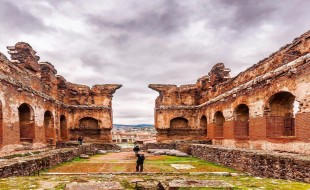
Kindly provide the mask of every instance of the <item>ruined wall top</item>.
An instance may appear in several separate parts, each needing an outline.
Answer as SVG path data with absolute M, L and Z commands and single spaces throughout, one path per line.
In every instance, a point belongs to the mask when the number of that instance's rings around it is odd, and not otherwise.
M 19 64 L 18 65 L 35 72 L 38 72 L 40 68 L 38 62 L 40 59 L 40 57 L 36 55 L 36 51 L 33 50 L 31 46 L 27 43 L 23 42 L 19 42 L 14 45 L 16 46 L 9 46 L 6 48 L 10 51 L 7 52 L 11 55 L 11 58 L 12 62 Z
M 181 90 L 182 86 L 178 88 L 176 85 L 168 84 L 170 85 L 158 84 L 150 84 L 148 87 L 159 92 L 159 96 L 156 100 L 156 107 L 163 106 L 171 106 L 194 105 L 199 105 L 204 103 L 209 100 L 219 96 L 239 86 L 241 86 L 254 79 L 261 76 L 271 74 L 275 70 L 288 63 L 310 53 L 310 31 L 308 31 L 298 38 L 295 38 L 291 44 L 286 45 L 279 50 L 268 57 L 260 61 L 231 79 L 230 74 L 229 76 L 230 69 L 226 68 L 223 63 L 219 63 L 213 66 L 208 74 L 198 79 L 195 85 L 191 85 L 191 90 Z M 186 104 L 179 100 L 182 97 L 186 97 L 190 103 Z
M 94 85 L 91 89 L 89 86 L 71 83 L 66 81 L 64 77 L 57 75 L 57 71 L 52 63 L 46 62 L 38 62 L 40 58 L 28 43 L 23 42 L 19 42 L 12 46 L 7 46 L 8 52 L 11 56 L 11 60 L 9 60 L 0 52 L 0 73 L 1 79 L 8 81 L 20 89 L 31 90 L 38 92 L 50 97 L 56 101 L 60 101 L 65 104 L 72 105 L 83 105 L 106 106 L 111 106 L 112 95 L 122 86 L 119 84 L 110 84 Z

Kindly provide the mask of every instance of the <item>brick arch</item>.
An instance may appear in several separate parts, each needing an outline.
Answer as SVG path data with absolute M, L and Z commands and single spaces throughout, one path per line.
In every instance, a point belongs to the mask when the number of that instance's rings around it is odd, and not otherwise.
M 186 118 L 182 117 L 177 117 L 170 120 L 170 128 L 173 129 L 181 129 L 188 128 L 188 124 L 189 122 Z
M 91 140 L 95 140 L 100 138 L 102 130 L 100 127 L 100 125 L 101 121 L 95 118 L 87 116 L 88 117 L 83 117 L 78 120 L 78 127 L 76 128 L 71 128 L 70 131 L 70 135 L 72 139 L 77 139 L 79 136 L 88 137 L 83 139 Z
M 28 104 L 26 103 L 22 103 L 18 108 L 19 119 L 20 135 L 20 140 L 22 141 L 33 142 L 33 141 L 35 138 L 35 122 L 34 111 L 32 107 Z
M 245 104 L 240 104 L 235 108 L 234 113 L 234 136 L 237 137 L 245 137 L 249 136 L 249 107 Z
M 214 115 L 214 120 L 215 132 L 214 130 L 215 134 L 215 137 L 221 137 L 219 138 L 223 137 L 223 127 L 225 120 L 225 118 L 222 112 L 221 111 L 217 111 Z
M 63 115 L 61 115 L 60 118 L 60 138 L 63 140 L 67 140 L 68 136 L 67 121 L 66 117 Z
M 202 115 L 200 119 L 200 128 L 202 129 L 206 129 L 207 127 L 207 117 L 204 115 Z
M 53 143 L 55 139 L 54 121 L 54 117 L 51 111 L 47 110 L 46 112 L 45 110 L 44 116 L 44 120 L 43 124 L 45 132 L 45 138 L 47 143 L 53 144 Z
M 80 119 L 79 122 L 79 128 L 82 129 L 99 129 L 100 120 L 99 122 L 99 120 L 92 117 L 84 117 Z
M 272 95 L 268 100 L 266 104 L 265 113 L 267 120 L 267 137 L 272 137 L 270 138 L 285 136 L 294 136 L 295 134 L 295 128 L 294 107 L 294 103 L 296 102 L 296 98 L 291 92 L 285 91 L 281 91 Z

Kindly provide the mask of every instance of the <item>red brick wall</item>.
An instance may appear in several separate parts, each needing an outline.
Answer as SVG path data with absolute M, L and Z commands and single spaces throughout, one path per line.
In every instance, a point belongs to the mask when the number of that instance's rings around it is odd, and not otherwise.
M 207 125 L 207 129 L 208 133 L 207 136 L 209 139 L 213 139 L 215 136 L 215 134 L 214 129 L 215 131 L 214 127 L 215 127 L 213 123 L 211 123 Z
M 237 138 L 244 137 L 248 137 L 249 133 L 248 135 L 248 129 L 249 125 L 248 121 L 234 121 L 234 137 Z
M 296 136 L 298 139 L 299 140 L 310 142 L 310 113 L 300 113 L 295 115 L 296 120 L 295 118 L 295 131 Z
M 266 139 L 266 118 L 264 115 L 263 117 L 259 117 L 253 118 L 250 117 L 249 122 L 249 135 L 250 139 L 254 140 L 261 139 L 261 140 Z
M 234 121 L 225 121 L 224 124 L 223 131 L 223 135 L 224 139 L 233 139 L 234 137 Z

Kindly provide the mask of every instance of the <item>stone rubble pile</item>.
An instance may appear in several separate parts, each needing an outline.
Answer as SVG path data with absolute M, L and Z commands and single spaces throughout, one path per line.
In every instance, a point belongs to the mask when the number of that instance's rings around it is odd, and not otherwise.
M 148 153 L 152 153 L 154 155 L 168 155 L 173 156 L 184 157 L 188 157 L 189 155 L 185 153 L 178 150 L 172 149 L 148 149 Z

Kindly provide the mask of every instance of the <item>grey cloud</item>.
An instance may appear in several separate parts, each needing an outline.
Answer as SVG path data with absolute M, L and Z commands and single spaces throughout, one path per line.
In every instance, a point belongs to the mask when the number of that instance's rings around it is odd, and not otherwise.
M 213 21 L 216 21 L 213 23 L 215 26 L 219 25 L 223 26 L 227 25 L 231 28 L 235 30 L 240 31 L 248 28 L 252 28 L 264 22 L 265 22 L 266 19 L 270 19 L 272 16 L 276 11 L 278 5 L 279 1 L 276 1 L 277 3 L 269 1 L 250 1 L 230 0 L 222 0 L 217 2 L 219 3 L 218 7 L 223 9 L 227 11 L 227 12 L 231 11 L 233 12 L 232 16 L 229 20 L 225 19 L 225 20 L 215 18 Z M 221 16 L 218 17 L 221 18 Z
M 113 105 L 114 123 L 153 123 L 154 105 L 158 93 L 147 88 L 149 83 L 173 83 L 177 85 L 195 83 L 198 78 L 207 74 L 215 63 L 224 62 L 226 66 L 232 69 L 232 76 L 256 63 L 310 28 L 308 7 L 310 6 L 310 1 L 304 0 L 297 0 L 293 3 L 289 0 L 260 1 L 226 0 L 215 1 L 211 0 L 171 1 L 160 0 L 156 1 L 150 0 L 139 1 L 131 0 L 95 1 L 85 1 L 81 0 L 73 1 L 0 1 L 0 20 L 2 24 L 0 31 L 0 38 L 1 44 L 8 42 L 16 42 L 17 34 L 25 37 L 38 53 L 42 61 L 48 61 L 54 64 L 59 74 L 64 76 L 70 82 L 85 84 L 91 86 L 97 83 L 120 83 L 124 86 L 114 94 Z M 38 9 L 30 9 L 26 6 L 34 6 L 39 8 L 47 2 L 48 6 L 44 8 L 52 14 L 37 14 Z M 6 52 L 5 47 L 0 47 L 1 51 Z M 43 23 L 52 23 L 46 27 Z
M 185 27 L 186 21 L 186 17 L 184 17 L 184 11 L 177 2 L 172 0 L 170 1 L 165 1 L 159 6 L 160 10 L 156 9 L 149 9 L 140 13 L 138 17 L 129 19 L 124 21 L 116 21 L 110 18 L 106 18 L 99 15 L 89 15 L 88 19 L 89 23 L 93 24 L 96 27 L 101 28 L 99 29 L 106 28 L 104 29 L 110 28 L 117 29 L 126 32 L 134 32 L 141 33 L 145 35 L 163 35 L 172 34 L 182 27 Z
M 10 33 L 8 34 L 17 33 L 34 33 L 47 31 L 46 27 L 40 18 L 37 17 L 28 12 L 27 13 L 27 9 L 22 9 L 17 6 L 11 2 L 2 0 L 0 3 L 0 20 L 1 24 L 0 31 L 2 33 Z

